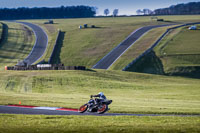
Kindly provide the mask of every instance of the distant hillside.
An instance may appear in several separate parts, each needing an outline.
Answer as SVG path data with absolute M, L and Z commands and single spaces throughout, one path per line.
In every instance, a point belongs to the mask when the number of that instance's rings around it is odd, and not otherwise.
M 195 78 L 200 78 L 200 49 L 199 45 L 200 37 L 199 39 L 200 34 L 200 30 L 188 30 L 188 26 L 181 28 L 170 31 L 154 49 L 153 51 L 146 55 L 128 68 L 127 71 L 146 73 L 166 75 L 172 75 L 185 76 Z M 200 25 L 196 25 L 199 27 Z
M 154 11 L 156 15 L 181 15 L 200 14 L 200 2 L 189 2 L 191 3 L 184 4 L 180 4 L 171 6 L 168 8 L 157 9 Z
M 44 7 L 38 8 L 27 8 L 23 7 L 15 9 L 15 8 L 10 9 L 6 8 L 4 8 L 0 9 L 0 20 L 20 19 L 45 19 L 62 18 L 80 18 L 93 17 L 96 13 L 95 9 L 94 7 L 84 6 L 60 6 L 62 7 L 48 8 Z

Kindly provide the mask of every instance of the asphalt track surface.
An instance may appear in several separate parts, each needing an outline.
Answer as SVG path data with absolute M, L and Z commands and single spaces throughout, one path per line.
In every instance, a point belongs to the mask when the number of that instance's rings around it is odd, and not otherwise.
M 40 27 L 37 25 L 30 23 L 26 22 L 22 22 L 16 21 L 16 22 L 27 26 L 31 28 L 33 31 L 35 35 L 36 39 L 34 46 L 31 52 L 28 56 L 28 57 L 25 58 L 24 61 L 27 62 L 28 65 L 32 65 L 34 63 L 39 59 L 42 57 L 45 52 L 48 45 L 48 37 L 44 30 Z
M 97 69 L 109 69 L 109 68 L 123 53 L 131 46 L 141 37 L 148 31 L 154 28 L 156 28 L 168 26 L 172 25 L 174 24 L 167 24 L 163 25 L 160 25 L 148 26 L 140 28 L 136 30 L 132 33 L 122 42 L 109 53 L 100 60 L 97 64 L 92 67 L 92 68 Z
M 107 113 L 103 114 L 91 113 L 85 112 L 87 113 L 80 113 L 76 111 L 78 110 L 69 110 L 64 108 L 64 109 L 57 110 L 53 109 L 56 107 L 38 107 L 34 109 L 33 108 L 25 107 L 6 106 L 1 105 L 0 106 L 0 114 L 20 114 L 37 115 L 85 115 L 102 116 L 171 116 L 188 117 L 200 117 L 200 115 L 175 115 L 171 114 L 167 115 L 163 114 L 134 114 L 116 113 Z

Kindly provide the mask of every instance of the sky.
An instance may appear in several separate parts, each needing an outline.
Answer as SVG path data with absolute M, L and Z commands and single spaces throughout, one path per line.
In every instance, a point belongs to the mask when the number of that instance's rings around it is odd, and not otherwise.
M 97 15 L 103 15 L 103 13 L 104 9 L 108 8 L 110 11 L 111 14 L 114 9 L 119 9 L 119 15 L 132 15 L 136 14 L 136 10 L 138 9 L 142 9 L 147 8 L 152 10 L 160 8 L 163 8 L 182 3 L 195 2 L 200 2 L 200 0 L 0 0 L 0 8 L 8 8 L 27 7 L 58 7 L 62 5 L 65 6 L 71 6 L 82 5 L 93 6 L 98 8 Z

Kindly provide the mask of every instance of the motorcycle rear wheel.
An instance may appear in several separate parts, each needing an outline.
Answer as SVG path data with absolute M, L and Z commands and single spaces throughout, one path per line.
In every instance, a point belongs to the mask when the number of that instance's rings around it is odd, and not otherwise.
M 97 113 L 100 114 L 101 114 L 105 113 L 108 109 L 108 105 L 104 104 L 102 104 L 100 108 L 99 107 Z
M 87 112 L 88 106 L 86 103 L 85 105 L 83 105 L 79 108 L 78 112 L 80 113 L 84 113 L 86 110 Z

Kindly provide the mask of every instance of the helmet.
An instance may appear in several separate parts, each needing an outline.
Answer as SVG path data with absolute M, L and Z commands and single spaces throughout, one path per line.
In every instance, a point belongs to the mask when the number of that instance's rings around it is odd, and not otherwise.
M 102 96 L 105 94 L 102 92 L 97 93 Z

